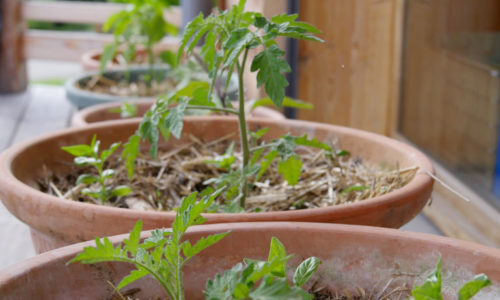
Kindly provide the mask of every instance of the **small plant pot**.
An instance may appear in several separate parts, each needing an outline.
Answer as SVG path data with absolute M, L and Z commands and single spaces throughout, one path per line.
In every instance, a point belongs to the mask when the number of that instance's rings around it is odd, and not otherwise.
M 80 60 L 83 70 L 88 71 L 98 71 L 100 67 L 100 60 L 102 53 L 102 48 L 97 50 L 91 50 L 86 52 L 82 54 Z M 145 64 L 147 60 L 147 54 L 145 48 L 140 48 L 135 52 L 136 59 L 135 64 Z M 169 50 L 174 52 L 178 51 L 178 43 L 173 43 L 171 44 L 164 44 L 154 49 L 154 53 L 158 53 Z M 107 65 L 107 69 L 110 70 L 117 69 L 121 69 L 125 67 L 123 64 L 119 64 L 117 60 L 115 59 Z
M 113 111 L 120 108 L 121 103 L 106 103 L 92 106 L 81 110 L 74 114 L 72 121 L 72 126 L 84 126 L 98 122 L 105 122 L 123 120 L 120 116 L 120 113 L 114 112 Z M 258 107 L 250 112 L 251 117 L 267 118 L 272 119 L 285 119 L 283 114 L 273 109 L 265 107 Z M 146 111 L 153 105 L 154 101 L 152 100 L 143 100 L 134 102 L 137 106 L 137 116 L 143 116 Z M 236 106 L 236 103 L 232 104 Z
M 433 270 L 440 255 L 442 256 L 442 291 L 445 299 L 455 299 L 460 286 L 478 273 L 485 273 L 493 284 L 479 292 L 475 299 L 500 299 L 500 250 L 448 238 L 383 228 L 334 224 L 276 222 L 260 223 L 219 224 L 196 226 L 188 230 L 185 237 L 193 243 L 202 237 L 210 234 L 224 232 L 230 229 L 231 233 L 214 245 L 206 249 L 186 264 L 183 274 L 186 299 L 204 299 L 202 294 L 207 280 L 247 258 L 266 260 L 271 238 L 276 237 L 285 245 L 288 254 L 295 254 L 287 266 L 295 268 L 302 259 L 312 256 L 319 257 L 323 261 L 316 273 L 306 286 L 325 287 L 340 293 L 350 291 L 351 296 L 361 289 L 367 293 L 384 294 L 403 283 L 411 288 L 415 284 L 421 284 L 424 278 Z M 0 294 L 3 299 L 108 299 L 114 290 L 106 281 L 116 285 L 132 267 L 123 263 L 102 263 L 95 265 L 65 264 L 87 246 L 94 245 L 93 241 L 57 249 L 29 259 L 0 273 Z M 152 299 L 165 296 L 161 286 L 150 277 L 145 277 L 125 288 L 121 292 L 134 288 L 141 290 L 133 296 L 143 299 Z M 114 243 L 123 242 L 124 235 L 111 238 Z M 142 238 L 148 237 L 150 233 L 143 233 Z
M 95 77 L 100 75 L 96 70 L 70 79 L 65 84 L 66 98 L 79 109 L 85 108 L 94 105 L 108 103 L 117 103 L 126 101 L 128 102 L 146 100 L 153 102 L 156 98 L 155 96 L 123 96 L 113 95 L 105 93 L 86 90 L 80 87 L 84 85 Z M 149 73 L 149 66 L 132 66 L 128 69 L 118 68 L 111 69 L 104 72 L 100 76 L 117 81 L 125 78 L 125 75 L 128 71 L 130 78 L 130 82 L 135 82 L 145 75 Z M 161 66 L 154 66 L 153 69 L 154 77 L 158 80 L 162 80 L 166 78 L 169 71 L 169 67 L 165 65 Z M 236 78 L 231 78 L 227 93 L 229 99 L 236 99 L 237 89 Z
M 14 146 L 0 155 L 0 198 L 11 213 L 30 227 L 35 248 L 38 253 L 63 246 L 103 236 L 108 236 L 129 232 L 139 218 L 143 221 L 144 229 L 168 227 L 175 218 L 175 212 L 141 211 L 96 205 L 61 199 L 37 190 L 36 180 L 49 172 L 63 174 L 71 168 L 73 157 L 61 150 L 61 146 L 89 143 L 95 133 L 104 148 L 115 142 L 126 142 L 138 127 L 138 120 L 126 120 L 105 124 L 98 124 L 77 128 L 72 128 L 43 136 Z M 320 208 L 272 212 L 250 213 L 219 213 L 203 214 L 208 223 L 279 221 L 298 221 L 355 224 L 398 228 L 414 218 L 429 200 L 434 180 L 424 172 L 418 172 L 408 184 L 399 189 L 383 195 L 350 204 L 344 204 Z M 367 163 L 394 166 L 397 162 L 401 168 L 416 166 L 425 171 L 433 172 L 432 165 L 422 153 L 408 145 L 383 136 L 359 130 L 337 126 L 311 122 L 288 120 L 255 119 L 248 119 L 249 129 L 270 128 L 265 139 L 273 139 L 287 133 L 298 136 L 305 134 L 324 140 L 339 139 L 341 149 L 348 149 L 352 154 L 360 157 Z M 238 131 L 237 118 L 217 116 L 207 117 L 186 117 L 182 136 L 180 140 L 172 139 L 161 147 L 168 150 L 190 141 L 189 134 L 205 141 L 211 141 Z

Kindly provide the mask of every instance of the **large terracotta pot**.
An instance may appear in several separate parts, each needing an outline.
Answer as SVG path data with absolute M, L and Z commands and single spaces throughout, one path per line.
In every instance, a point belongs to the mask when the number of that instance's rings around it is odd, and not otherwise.
M 231 230 L 230 234 L 216 244 L 204 250 L 187 264 L 184 270 L 186 299 L 203 299 L 202 293 L 206 280 L 240 262 L 244 258 L 267 259 L 271 237 L 277 237 L 285 246 L 288 254 L 296 254 L 289 262 L 289 267 L 296 267 L 301 260 L 314 255 L 323 261 L 310 283 L 319 280 L 318 286 L 328 286 L 337 291 L 357 291 L 360 287 L 369 293 L 375 288 L 382 289 L 390 281 L 397 284 L 407 283 L 410 287 L 421 282 L 434 267 L 440 254 L 442 257 L 444 299 L 456 299 L 456 293 L 461 285 L 478 273 L 484 273 L 492 280 L 493 285 L 481 291 L 474 299 L 500 299 L 500 250 L 448 238 L 383 228 L 334 224 L 275 222 L 271 223 L 244 223 L 195 226 L 188 231 L 186 238 L 193 242 L 206 235 Z M 93 245 L 93 241 L 54 250 L 27 260 L 0 273 L 0 294 L 3 299 L 107 299 L 112 290 L 106 280 L 116 285 L 131 267 L 122 263 L 102 263 L 94 266 L 75 264 L 65 266 L 84 246 Z M 164 294 L 159 285 L 147 276 L 127 288 L 139 287 L 141 291 L 136 295 L 142 299 L 151 299 Z M 123 241 L 124 235 L 112 238 L 113 243 Z
M 121 104 L 122 103 L 117 102 L 113 103 L 108 103 L 91 106 L 81 110 L 74 114 L 72 121 L 72 126 L 83 126 L 97 122 L 110 121 L 122 120 L 119 113 L 112 112 L 112 110 L 120 108 Z M 285 119 L 282 113 L 279 112 L 270 108 L 262 107 L 258 107 L 250 112 L 250 116 L 257 117 L 275 119 Z M 137 115 L 141 116 L 153 105 L 154 101 L 152 100 L 134 101 L 137 105 Z
M 30 226 L 35 249 L 38 253 L 77 242 L 89 240 L 99 236 L 108 236 L 128 232 L 138 219 L 142 219 L 145 229 L 168 227 L 174 219 L 175 212 L 140 211 L 102 206 L 64 200 L 41 192 L 36 189 L 36 180 L 48 171 L 64 173 L 72 163 L 73 157 L 59 149 L 63 146 L 88 143 L 95 133 L 105 148 L 113 142 L 124 141 L 138 128 L 138 120 L 129 120 L 108 124 L 98 124 L 64 130 L 22 143 L 14 146 L 0 155 L 0 198 L 9 211 L 22 221 Z M 268 221 L 297 221 L 356 224 L 398 228 L 416 216 L 427 202 L 432 190 L 433 180 L 423 172 L 418 172 L 412 180 L 404 187 L 384 195 L 351 204 L 302 210 L 256 213 L 220 213 L 206 214 L 207 223 L 249 222 Z M 248 120 L 250 129 L 270 128 L 265 138 L 273 139 L 287 133 L 294 135 L 308 134 L 322 140 L 339 139 L 341 148 L 347 149 L 367 162 L 389 165 L 399 164 L 400 168 L 418 166 L 421 170 L 434 171 L 428 159 L 419 151 L 398 141 L 379 135 L 349 128 L 305 121 L 254 119 Z M 209 117 L 185 117 L 183 136 L 180 140 L 171 139 L 164 147 L 170 148 L 190 141 L 189 133 L 207 142 L 238 131 L 237 119 L 230 117 L 211 116 Z

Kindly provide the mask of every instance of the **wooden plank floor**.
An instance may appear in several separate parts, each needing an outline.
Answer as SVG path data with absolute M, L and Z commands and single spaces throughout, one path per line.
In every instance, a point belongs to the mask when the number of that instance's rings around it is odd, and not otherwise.
M 74 110 L 65 97 L 63 88 L 43 85 L 32 85 L 26 93 L 9 96 L 0 96 L 0 140 L 0 152 L 13 145 L 39 135 L 67 127 Z M 34 255 L 28 228 L 9 213 L 0 202 L 0 269 Z M 441 234 L 425 217 L 419 215 L 416 219 L 404 226 L 403 230 Z
M 49 86 L 36 85 L 30 87 L 27 92 L 20 94 L 5 96 L 0 96 L 0 138 L 0 151 L 4 150 L 10 146 L 36 136 L 63 128 L 68 127 L 71 116 L 73 112 L 73 108 L 66 99 L 62 88 Z M 12 216 L 2 204 L 0 204 L 0 269 L 35 254 L 32 246 L 28 227 Z

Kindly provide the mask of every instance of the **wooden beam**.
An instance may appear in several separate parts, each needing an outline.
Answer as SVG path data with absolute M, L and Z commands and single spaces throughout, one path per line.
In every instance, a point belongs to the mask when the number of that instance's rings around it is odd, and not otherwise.
M 23 1 L 24 15 L 24 20 L 30 20 L 54 22 L 70 23 L 94 24 L 99 25 L 104 24 L 110 15 L 127 8 L 126 4 L 112 3 L 84 2 L 72 1 L 57 1 L 53 2 L 39 1 Z M 165 11 L 165 19 L 176 26 L 180 27 L 182 23 L 182 13 L 180 7 L 173 7 Z
M 112 34 L 102 34 L 90 32 L 62 32 L 43 30 L 29 30 L 26 35 L 26 52 L 28 58 L 61 60 L 72 61 L 79 61 L 83 53 L 90 50 L 101 49 L 107 44 L 113 41 Z M 177 37 L 167 37 L 161 43 L 171 45 L 175 45 L 179 44 L 180 39 Z
M 27 88 L 27 81 L 26 62 L 24 52 L 23 26 L 22 13 L 22 0 L 4 0 L 0 2 L 0 89 L 0 93 L 11 93 L 23 91 Z
M 313 103 L 316 109 L 309 111 L 299 111 L 299 118 L 353 127 L 383 134 L 390 135 L 395 131 L 398 109 L 397 103 L 399 97 L 403 8 L 402 0 L 365 1 L 361 0 L 341 1 L 317 0 L 315 1 L 301 1 L 301 19 L 314 25 L 320 29 L 325 43 L 313 43 L 309 41 L 299 41 L 299 73 L 298 94 L 300 99 Z

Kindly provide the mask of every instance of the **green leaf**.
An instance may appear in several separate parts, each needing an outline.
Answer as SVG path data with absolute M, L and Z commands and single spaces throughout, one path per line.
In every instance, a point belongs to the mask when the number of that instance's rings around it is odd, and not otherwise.
M 111 193 L 112 196 L 125 196 L 131 193 L 132 191 L 133 190 L 129 187 L 124 185 L 121 185 L 114 188 Z
M 284 53 L 277 45 L 272 45 L 267 48 L 254 57 L 251 66 L 251 71 L 253 72 L 258 71 L 257 76 L 257 86 L 259 87 L 264 84 L 266 92 L 275 105 L 280 109 L 285 95 L 285 89 L 288 83 L 283 73 L 291 71 L 290 67 L 287 62 L 283 58 Z
M 233 297 L 236 299 L 247 299 L 249 295 L 249 287 L 245 284 L 241 283 L 237 283 L 235 286 L 233 294 Z
M 77 185 L 84 183 L 85 184 L 92 184 L 98 181 L 98 178 L 93 175 L 87 174 L 83 174 L 79 176 L 76 182 Z
M 265 155 L 262 162 L 260 164 L 260 168 L 256 178 L 255 181 L 258 181 L 268 168 L 271 164 L 274 159 L 278 156 L 278 151 L 274 150 L 272 150 Z
M 277 259 L 277 260 L 281 260 L 286 259 L 287 256 L 286 254 L 286 250 L 284 246 L 276 237 L 272 237 L 270 247 L 268 258 L 269 263 L 270 262 Z M 286 268 L 286 260 L 283 263 L 277 266 L 273 269 L 271 271 L 273 275 L 281 277 L 285 277 L 287 275 L 285 274 Z
M 119 290 L 134 282 L 139 279 L 151 274 L 146 269 L 142 269 L 132 270 L 130 274 L 124 277 L 120 282 L 116 288 L 116 290 Z
M 114 108 L 109 110 L 109 112 L 114 113 L 119 113 L 121 118 L 132 118 L 137 116 L 138 107 L 136 103 L 132 102 L 123 102 L 119 108 Z
M 84 145 L 77 145 L 62 147 L 60 148 L 63 150 L 74 156 L 91 156 L 93 152 L 89 145 L 88 145 L 82 144 Z
M 441 289 L 441 257 L 440 257 L 437 264 L 435 269 L 425 280 L 423 284 L 414 288 L 411 293 L 416 300 L 442 300 Z
M 289 184 L 293 186 L 297 183 L 300 177 L 301 172 L 302 162 L 300 159 L 295 156 L 290 156 L 287 160 L 283 161 L 283 160 L 280 161 L 278 165 L 278 172 L 283 175 L 283 176 L 288 183 Z
M 133 256 L 135 256 L 137 252 L 138 247 L 139 249 L 140 236 L 142 229 L 142 220 L 138 220 L 129 234 L 129 238 L 126 239 L 125 238 L 123 242 L 125 246 L 125 249 L 130 252 Z
M 247 28 L 239 28 L 232 31 L 229 37 L 226 41 L 224 45 L 224 49 L 228 51 L 229 54 L 225 60 L 224 67 L 228 67 L 234 64 L 234 63 L 241 53 L 245 47 L 249 46 L 253 39 L 253 33 Z
M 296 99 L 295 99 L 288 97 L 284 97 L 283 99 L 282 106 L 284 107 L 288 107 L 302 109 L 311 109 L 313 108 L 313 104 Z M 268 97 L 264 98 L 253 101 L 252 102 L 251 108 L 254 109 L 257 107 L 262 106 L 274 106 L 274 102 Z
M 255 27 L 259 28 L 263 28 L 268 24 L 268 20 L 264 17 L 256 17 L 254 23 Z
M 116 43 L 112 43 L 105 46 L 102 53 L 100 57 L 100 61 L 99 72 L 102 73 L 106 70 L 108 63 L 112 61 L 118 48 L 118 46 Z
M 230 233 L 230 231 L 222 233 L 216 234 L 211 235 L 207 237 L 202 237 L 193 247 L 189 241 L 186 241 L 183 245 L 183 253 L 187 260 L 201 252 L 203 250 L 207 248 L 216 243 L 222 239 L 228 234 Z
M 174 135 L 178 140 L 180 138 L 183 127 L 183 119 L 185 108 L 186 110 L 187 103 L 183 102 L 182 101 L 179 105 L 175 107 L 170 110 L 168 115 L 167 116 L 164 120 L 164 126 L 169 129 L 169 130 L 173 136 Z
M 332 148 L 328 144 L 321 142 L 318 141 L 315 137 L 311 139 L 308 139 L 307 135 L 304 135 L 295 139 L 295 143 L 298 145 L 306 146 L 315 148 L 322 149 L 328 151 L 332 151 Z
M 125 164 L 128 174 L 129 178 L 132 179 L 134 170 L 135 162 L 135 160 L 139 152 L 140 137 L 136 134 L 131 136 L 130 135 L 128 142 L 124 145 L 124 149 L 122 153 L 122 159 L 125 159 Z
M 265 278 L 261 284 L 253 291 L 250 294 L 250 298 L 254 300 L 281 300 L 286 299 L 290 300 L 295 299 L 313 299 L 313 296 L 309 294 L 300 288 L 294 286 L 290 287 L 286 278 Z
M 207 64 L 207 66 L 209 70 L 213 70 L 215 64 L 216 54 L 216 39 L 215 34 L 211 31 L 209 32 L 208 32 L 205 38 L 205 44 L 202 46 L 201 51 L 201 55 L 203 56 L 204 60 Z
M 297 268 L 295 272 L 293 277 L 293 281 L 294 285 L 300 287 L 304 285 L 316 271 L 318 267 L 321 263 L 321 260 L 315 257 L 309 257 L 309 258 L 302 262 Z
M 74 163 L 78 166 L 93 165 L 100 163 L 100 160 L 96 159 L 97 158 L 89 157 L 80 156 L 74 158 Z
M 193 97 L 195 93 L 195 89 L 196 90 L 200 88 L 204 89 L 208 91 L 209 87 L 209 83 L 208 82 L 198 81 L 191 81 L 184 87 L 176 92 L 176 95 L 182 97 Z
M 475 295 L 482 289 L 492 284 L 488 277 L 484 274 L 478 274 L 470 281 L 464 284 L 459 291 L 458 296 L 458 300 L 469 300 Z
M 109 178 L 113 177 L 116 173 L 116 171 L 112 169 L 107 169 L 103 171 L 102 176 L 104 178 Z
M 102 161 L 104 162 L 105 161 L 112 155 L 121 144 L 121 143 L 117 142 L 119 143 L 114 143 L 106 150 L 102 151 L 101 156 L 100 156 Z
M 295 150 L 296 144 L 295 142 L 296 138 L 289 135 L 284 135 L 279 139 L 274 142 L 277 143 L 276 149 L 278 152 L 282 160 L 287 160 L 293 155 Z
M 184 29 L 184 33 L 178 52 L 177 59 L 179 63 L 181 59 L 184 52 L 185 47 L 190 43 L 193 37 L 200 28 L 204 22 L 204 17 L 202 13 L 200 12 L 193 20 L 186 25 Z
M 167 64 L 172 68 L 174 68 L 178 66 L 177 58 L 177 54 L 174 52 L 170 50 L 164 50 L 166 51 L 162 51 L 159 56 L 162 61 L 163 62 Z
M 345 194 L 356 191 L 361 191 L 371 188 L 367 186 L 352 186 L 350 187 L 349 187 L 345 189 L 341 192 L 341 194 Z

